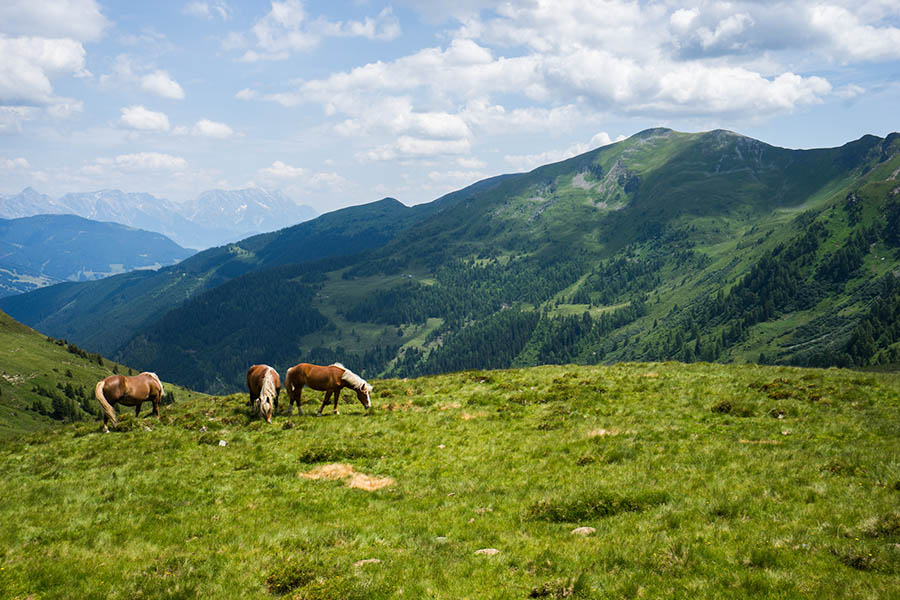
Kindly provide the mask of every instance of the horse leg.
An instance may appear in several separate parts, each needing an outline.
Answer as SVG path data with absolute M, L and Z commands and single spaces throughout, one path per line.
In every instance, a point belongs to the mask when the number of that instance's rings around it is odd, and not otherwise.
M 302 408 L 301 399 L 302 401 L 302 391 L 303 387 L 302 385 L 298 388 L 296 402 L 298 410 L 298 414 L 302 416 L 304 414 Z
M 109 418 L 108 415 L 104 413 L 103 422 L 103 429 L 104 433 L 109 433 L 108 422 Z
M 333 394 L 333 399 L 334 397 L 333 404 L 333 411 L 335 415 L 339 415 L 338 406 L 338 402 L 341 391 L 341 388 L 338 388 Z
M 158 397 L 153 399 L 153 415 L 155 415 L 157 419 L 160 419 L 159 410 L 158 411 L 159 403 L 159 399 Z
M 142 404 L 143 403 L 138 403 L 135 408 L 135 417 L 136 419 L 139 415 Z
M 324 399 L 320 408 L 317 415 L 321 416 L 325 406 L 326 406 L 332 393 L 331 391 L 326 391 L 324 397 Z

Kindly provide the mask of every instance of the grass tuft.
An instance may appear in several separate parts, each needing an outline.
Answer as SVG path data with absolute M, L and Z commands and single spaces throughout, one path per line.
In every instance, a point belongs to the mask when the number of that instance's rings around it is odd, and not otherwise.
M 624 496 L 608 490 L 600 490 L 584 493 L 574 498 L 558 498 L 541 500 L 528 507 L 525 518 L 532 520 L 540 520 L 561 523 L 577 523 L 590 521 L 595 519 L 609 517 L 628 512 L 641 512 L 668 502 L 670 497 L 665 491 L 648 491 L 628 496 Z

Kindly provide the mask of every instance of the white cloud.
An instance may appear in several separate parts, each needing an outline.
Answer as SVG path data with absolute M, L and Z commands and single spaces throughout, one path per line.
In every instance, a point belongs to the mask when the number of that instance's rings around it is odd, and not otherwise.
M 391 143 L 357 154 L 357 159 L 365 162 L 372 161 L 387 161 L 391 160 L 463 154 L 468 154 L 472 148 L 468 139 L 446 140 L 417 138 L 410 136 L 401 136 Z
M 260 169 L 259 173 L 266 178 L 271 179 L 288 179 L 306 177 L 308 173 L 306 169 L 299 167 L 293 167 L 281 161 L 276 161 L 269 167 Z
M 192 129 L 192 133 L 197 136 L 224 139 L 234 135 L 233 129 L 228 125 L 224 123 L 216 122 L 206 119 L 198 120 Z
M 111 167 L 126 171 L 178 171 L 187 168 L 187 161 L 183 158 L 156 152 L 142 152 L 119 155 L 111 159 L 105 158 L 97 159 L 94 164 L 101 167 Z
M 138 130 L 151 131 L 168 131 L 170 127 L 168 118 L 164 113 L 152 111 L 147 109 L 141 105 L 136 105 L 132 106 L 121 108 L 121 123 L 127 127 Z
M 880 27 L 864 23 L 851 11 L 845 8 L 833 5 L 821 4 L 813 7 L 810 12 L 810 22 L 812 27 L 826 36 L 832 46 L 832 51 L 836 60 L 841 62 L 900 60 L 900 28 L 890 25 Z
M 292 53 L 304 52 L 318 45 L 324 37 L 362 37 L 372 40 L 392 40 L 400 35 L 400 25 L 390 8 L 385 8 L 375 18 L 367 17 L 362 21 L 329 21 L 323 18 L 309 19 L 303 4 L 300 0 L 286 0 L 282 2 L 272 1 L 270 12 L 256 22 L 250 31 L 255 39 L 255 48 L 247 50 L 242 57 L 242 61 L 251 62 L 262 60 L 284 60 L 290 57 Z M 227 39 L 227 46 L 233 48 L 244 41 L 241 37 L 232 36 Z
M 0 159 L 0 166 L 5 170 L 11 171 L 18 169 L 27 169 L 31 167 L 28 160 L 22 157 L 7 159 Z
M 31 35 L 49 38 L 70 38 L 76 40 L 87 41 L 99 39 L 110 22 L 101 13 L 96 0 L 61 0 L 51 1 L 29 0 L 6 0 L 0 3 L 0 22 L 4 31 L 14 35 Z
M 21 133 L 23 122 L 34 120 L 38 115 L 40 111 L 36 108 L 27 106 L 0 106 L 0 133 Z
M 312 191 L 329 190 L 335 192 L 347 189 L 350 185 L 349 180 L 334 172 L 314 172 L 302 167 L 295 167 L 280 161 L 274 161 L 272 165 L 258 170 L 259 178 L 267 183 L 277 186 L 284 186 L 293 193 L 297 195 L 305 195 Z
M 563 150 L 551 150 L 540 153 L 524 155 L 504 155 L 504 160 L 518 170 L 527 171 L 546 164 L 557 162 L 582 154 L 598 147 L 607 145 L 611 143 L 623 140 L 625 136 L 619 136 L 614 140 L 605 132 L 599 132 L 593 136 L 588 143 L 576 143 Z
M 225 21 L 229 19 L 232 11 L 226 3 L 222 2 L 204 2 L 194 1 L 187 4 L 182 10 L 183 14 L 200 18 L 210 19 L 219 18 Z
M 185 95 L 184 91 L 180 85 L 164 70 L 157 69 L 153 72 L 143 76 L 140 81 L 140 87 L 145 90 L 165 98 L 174 99 L 184 99 Z
M 258 92 L 249 88 L 244 88 L 235 94 L 235 98 L 242 100 L 250 100 L 258 98 L 260 95 Z
M 71 39 L 52 39 L 33 37 L 8 38 L 0 33 L 0 104 L 11 105 L 48 105 L 58 101 L 54 95 L 50 77 L 64 73 L 69 73 L 77 76 L 86 74 L 84 67 L 85 52 L 81 43 Z

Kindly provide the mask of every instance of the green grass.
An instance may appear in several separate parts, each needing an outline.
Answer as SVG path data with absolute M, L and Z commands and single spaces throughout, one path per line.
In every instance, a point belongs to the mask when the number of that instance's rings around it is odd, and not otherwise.
M 123 417 L 121 428 L 105 436 L 96 423 L 83 423 L 0 443 L 0 598 L 819 598 L 888 598 L 900 595 L 900 387 L 897 375 L 771 367 L 665 363 L 589 367 L 561 366 L 502 371 L 471 371 L 418 379 L 376 381 L 372 416 L 345 393 L 341 416 L 276 418 L 271 426 L 248 416 L 245 395 L 184 400 L 164 409 L 162 419 Z M 369 476 L 392 478 L 396 484 L 371 492 L 348 487 L 346 480 L 310 480 L 300 475 L 328 463 L 344 463 Z M 307 412 L 317 409 L 321 394 L 307 391 Z M 570 533 L 581 525 L 597 529 L 585 538 Z M 486 547 L 500 550 L 494 555 L 475 554 Z
M 19 323 L 0 311 L 0 398 L 0 439 L 20 436 L 24 433 L 40 431 L 57 426 L 59 422 L 33 411 L 34 403 L 39 402 L 49 409 L 52 405 L 52 400 L 36 392 L 34 388 L 42 388 L 60 395 L 64 394 L 57 386 L 70 385 L 87 393 L 91 406 L 98 406 L 94 396 L 94 386 L 100 380 L 112 374 L 115 367 L 123 376 L 128 374 L 128 367 L 104 359 L 102 366 L 94 357 L 86 358 L 68 351 L 62 340 L 53 340 Z M 194 392 L 166 382 L 165 386 L 171 397 L 187 400 L 198 395 Z M 150 402 L 143 405 L 144 412 L 151 410 Z

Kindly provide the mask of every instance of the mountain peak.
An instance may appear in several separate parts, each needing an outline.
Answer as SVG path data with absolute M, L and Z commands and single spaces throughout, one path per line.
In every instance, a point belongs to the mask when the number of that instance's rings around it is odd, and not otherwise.
M 670 134 L 675 130 L 669 129 L 671 128 L 658 127 L 656 128 L 649 128 L 641 131 L 631 136 L 633 138 L 647 138 Z

